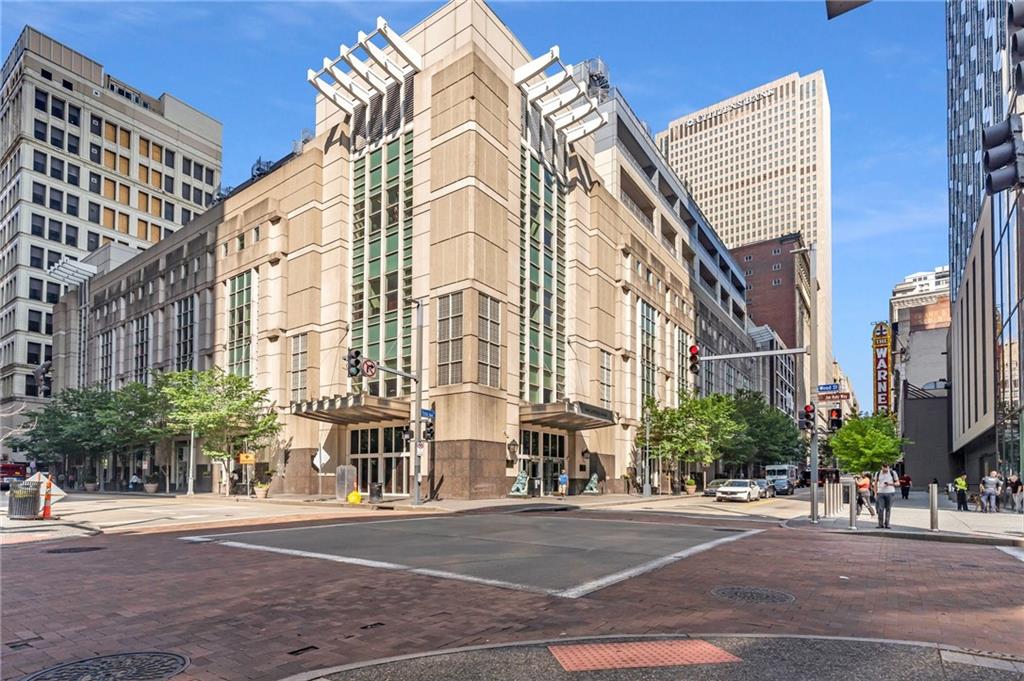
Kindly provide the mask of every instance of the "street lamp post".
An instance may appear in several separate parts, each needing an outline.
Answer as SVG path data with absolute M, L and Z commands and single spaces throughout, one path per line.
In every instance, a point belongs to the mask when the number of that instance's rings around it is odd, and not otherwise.
M 195 429 L 193 425 L 190 432 L 189 464 L 188 475 L 187 496 L 194 496 L 195 460 Z

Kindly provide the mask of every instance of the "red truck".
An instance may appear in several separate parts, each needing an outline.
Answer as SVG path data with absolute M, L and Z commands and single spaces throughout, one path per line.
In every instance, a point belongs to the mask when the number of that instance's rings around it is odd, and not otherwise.
M 0 465 L 0 491 L 8 491 L 12 481 L 20 481 L 25 480 L 28 476 L 28 465 L 23 463 L 1 462 Z

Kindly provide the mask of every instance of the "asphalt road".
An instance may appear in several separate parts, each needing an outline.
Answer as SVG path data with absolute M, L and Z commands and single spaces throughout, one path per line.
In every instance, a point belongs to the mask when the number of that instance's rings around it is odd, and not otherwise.
M 529 513 L 491 514 L 361 522 L 247 532 L 208 534 L 192 541 L 215 541 L 223 545 L 429 575 L 574 598 L 658 568 L 704 550 L 749 536 L 747 531 L 715 527 L 584 518 L 568 513 L 545 515 Z

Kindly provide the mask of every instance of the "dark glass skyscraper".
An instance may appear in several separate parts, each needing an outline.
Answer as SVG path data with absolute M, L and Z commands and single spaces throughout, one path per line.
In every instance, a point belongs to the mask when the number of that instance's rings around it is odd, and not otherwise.
M 952 391 L 953 464 L 967 472 L 971 483 L 994 468 L 1005 474 L 1021 471 L 1021 300 L 1019 247 L 1022 225 L 1020 210 L 1022 189 L 1012 188 L 986 199 L 982 163 L 981 130 L 1018 112 L 1013 92 L 1019 92 L 1007 50 L 1007 0 L 962 0 L 946 3 L 947 73 L 948 105 L 949 235 L 952 317 L 949 362 Z
M 981 169 L 981 129 L 1002 119 L 1004 112 L 1004 64 L 1007 38 L 1006 30 L 1007 0 L 960 0 L 946 2 L 947 76 L 947 101 L 949 221 L 949 244 L 951 275 L 951 294 L 954 298 L 964 276 L 964 270 L 984 193 L 984 179 Z

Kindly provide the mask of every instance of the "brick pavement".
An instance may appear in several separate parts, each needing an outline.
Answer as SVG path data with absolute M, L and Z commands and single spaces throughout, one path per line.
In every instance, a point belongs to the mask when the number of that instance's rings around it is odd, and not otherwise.
M 46 554 L 55 544 L 10 547 L 3 550 L 3 679 L 13 679 L 48 666 L 93 655 L 142 650 L 162 650 L 189 655 L 193 664 L 179 679 L 278 679 L 298 672 L 398 654 L 494 642 L 599 634 L 694 633 L 734 632 L 862 636 L 929 641 L 1019 655 L 1024 654 L 1024 591 L 1024 563 L 991 547 L 858 537 L 773 528 L 756 536 L 721 546 L 575 601 L 423 576 L 183 541 L 180 534 L 112 535 L 63 542 L 58 546 L 102 546 L 104 550 L 78 554 Z M 708 591 L 719 585 L 768 587 L 793 593 L 797 599 L 790 604 L 745 606 L 713 598 Z M 642 514 L 603 514 L 599 517 L 650 518 Z M 296 656 L 288 653 L 310 646 L 317 647 Z M 9 645 L 40 637 L 14 650 Z M 681 522 L 667 516 L 658 522 Z

